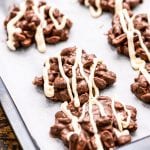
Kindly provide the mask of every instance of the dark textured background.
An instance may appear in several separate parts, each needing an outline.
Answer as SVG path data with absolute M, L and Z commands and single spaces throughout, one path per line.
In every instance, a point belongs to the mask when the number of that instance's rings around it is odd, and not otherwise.
M 1 104 L 0 106 L 0 150 L 21 150 L 21 148 L 17 139 L 7 119 L 5 115 L 3 110 L 2 109 Z

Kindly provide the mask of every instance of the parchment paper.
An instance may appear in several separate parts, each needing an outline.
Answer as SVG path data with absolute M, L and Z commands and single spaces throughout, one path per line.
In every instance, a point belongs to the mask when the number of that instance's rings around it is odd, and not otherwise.
M 61 150 L 65 149 L 65 148 L 61 141 L 55 138 L 49 137 L 49 132 L 50 126 L 54 124 L 54 115 L 59 109 L 60 104 L 47 101 L 43 94 L 43 91 L 33 86 L 32 83 L 34 76 L 42 74 L 42 66 L 46 58 L 56 53 L 66 47 L 73 46 L 75 45 L 84 49 L 91 53 L 95 53 L 99 57 L 104 60 L 110 70 L 116 72 L 117 76 L 117 81 L 114 86 L 110 88 L 103 91 L 100 95 L 115 96 L 120 100 L 132 105 L 136 107 L 138 111 L 138 129 L 133 136 L 133 141 L 141 138 L 150 134 L 150 123 L 149 118 L 150 110 L 150 106 L 141 102 L 131 93 L 130 89 L 130 85 L 133 81 L 135 77 L 137 77 L 138 73 L 133 71 L 130 64 L 129 59 L 123 56 L 118 55 L 114 48 L 111 47 L 108 43 L 106 34 L 108 30 L 111 26 L 112 15 L 109 13 L 104 13 L 100 18 L 96 19 L 91 17 L 88 9 L 79 5 L 76 1 L 72 0 L 47 0 L 48 4 L 50 4 L 58 8 L 72 20 L 74 24 L 70 34 L 69 40 L 60 44 L 49 46 L 47 46 L 47 51 L 44 55 L 38 52 L 34 45 L 27 49 L 22 49 L 18 51 L 14 52 L 11 51 L 7 48 L 5 39 L 6 37 L 3 25 L 4 18 L 8 13 L 8 8 L 16 2 L 21 2 L 14 0 L 7 0 L 3 1 L 1 0 L 0 3 L 0 74 L 6 85 L 28 128 L 31 134 L 38 144 L 42 150 L 51 150 L 49 149 L 57 150 L 57 149 Z M 138 6 L 135 12 L 149 12 L 150 1 L 144 0 L 144 2 L 142 5 Z

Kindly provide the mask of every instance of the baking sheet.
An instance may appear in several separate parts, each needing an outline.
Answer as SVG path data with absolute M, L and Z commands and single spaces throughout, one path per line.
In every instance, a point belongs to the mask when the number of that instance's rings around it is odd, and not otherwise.
M 5 85 L 0 76 L 0 105 L 3 109 L 6 115 L 9 120 L 9 122 L 16 136 L 17 136 L 17 140 L 18 140 L 21 147 L 25 149 L 32 150 L 38 150 L 39 148 L 35 141 L 34 140 L 32 136 L 28 130 L 28 129 L 21 116 L 19 111 L 18 110 Z
M 27 49 L 22 49 L 15 52 L 11 52 L 7 47 L 5 41 L 6 37 L 5 32 L 3 26 L 3 22 L 5 17 L 8 13 L 8 8 L 15 3 L 21 2 L 21 0 L 7 0 L 3 1 L 0 1 L 0 69 L 0 74 L 6 85 L 24 121 L 32 136 L 36 142 L 42 150 L 55 149 L 64 150 L 65 148 L 61 141 L 55 138 L 49 137 L 49 132 L 50 126 L 54 124 L 54 117 L 55 113 L 59 110 L 60 103 L 48 102 L 44 96 L 42 90 L 34 87 L 32 83 L 34 76 L 42 74 L 42 66 L 46 58 L 53 55 L 64 48 L 75 45 L 84 49 L 91 53 L 95 53 L 99 57 L 104 60 L 110 70 L 114 71 L 117 75 L 117 82 L 111 87 L 101 92 L 101 95 L 114 96 L 114 95 L 120 100 L 132 105 L 136 107 L 138 111 L 138 129 L 133 135 L 133 141 L 144 137 L 150 134 L 150 122 L 149 120 L 150 106 L 141 102 L 131 93 L 130 89 L 130 85 L 138 74 L 132 70 L 129 60 L 126 57 L 118 55 L 113 47 L 110 46 L 107 41 L 107 36 L 105 35 L 111 26 L 112 15 L 108 13 L 104 13 L 100 18 L 96 19 L 91 17 L 88 9 L 79 5 L 75 0 L 47 0 L 47 3 L 52 5 L 58 8 L 72 20 L 74 24 L 70 34 L 70 37 L 68 41 L 55 45 L 47 46 L 47 52 L 43 54 L 40 53 L 36 50 L 35 45 Z M 144 4 L 140 5 L 134 12 L 149 12 L 150 1 L 144 0 Z

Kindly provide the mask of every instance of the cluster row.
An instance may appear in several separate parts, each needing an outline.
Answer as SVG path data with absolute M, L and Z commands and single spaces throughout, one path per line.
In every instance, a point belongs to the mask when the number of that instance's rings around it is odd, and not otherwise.
M 44 90 L 45 96 L 51 100 L 55 101 L 59 101 L 63 102 L 61 105 L 61 111 L 57 112 L 55 116 L 55 125 L 51 127 L 50 133 L 55 137 L 59 138 L 72 150 L 86 150 L 107 149 L 114 148 L 117 146 L 125 144 L 131 141 L 131 137 L 130 133 L 137 129 L 136 118 L 136 110 L 134 107 L 126 105 L 118 101 L 114 98 L 110 98 L 106 96 L 100 96 L 99 91 L 104 89 L 107 87 L 112 85 L 116 80 L 116 74 L 111 71 L 109 71 L 105 64 L 94 55 L 92 54 L 88 54 L 83 50 L 79 48 L 74 47 L 70 47 L 62 50 L 58 55 L 47 60 L 44 65 L 42 77 L 35 77 L 34 84 L 38 86 L 42 86 Z
M 116 98 L 110 98 L 106 96 L 100 96 L 100 91 L 113 84 L 116 80 L 116 74 L 108 69 L 104 63 L 93 54 L 88 54 L 80 48 L 74 47 L 64 49 L 55 56 L 48 59 L 45 63 L 43 69 L 43 75 L 40 77 L 36 77 L 32 83 L 43 88 L 46 97 L 53 101 L 59 101 L 63 102 L 61 106 L 61 111 L 57 112 L 55 116 L 55 125 L 51 127 L 50 133 L 54 136 L 59 138 L 68 146 L 70 150 L 80 150 L 113 149 L 117 146 L 125 144 L 131 141 L 131 133 L 137 129 L 136 118 L 136 109 L 133 107 L 117 101 Z M 140 72 L 139 76 L 131 86 L 132 92 L 140 99 L 148 103 L 150 102 L 150 54 L 148 49 L 150 48 L 150 14 L 142 14 L 134 15 L 131 9 L 143 2 L 141 0 L 79 0 L 80 4 L 87 6 L 90 10 L 92 16 L 97 17 L 104 11 L 109 11 L 114 14 L 111 28 L 108 33 L 108 42 L 117 48 L 118 53 L 123 54 L 130 57 L 132 67 Z M 46 43 L 55 44 L 68 39 L 69 32 L 72 26 L 72 22 L 57 9 L 47 5 L 45 2 L 38 2 L 31 0 L 27 0 L 18 7 L 16 5 L 11 11 L 9 16 L 5 21 L 5 26 L 8 37 L 7 42 L 8 47 L 12 50 L 15 50 L 20 47 L 28 47 L 35 42 L 39 51 L 43 53 L 46 49 Z
M 149 53 L 150 45 L 150 13 L 135 14 L 130 10 L 142 2 L 141 0 L 100 0 L 102 1 L 96 0 L 79 0 L 80 3 L 85 5 L 85 6 L 89 7 L 91 13 L 94 17 L 98 17 L 102 12 L 102 10 L 107 11 L 113 12 L 114 14 L 112 22 L 112 27 L 108 32 L 108 39 L 109 43 L 117 48 L 117 52 L 126 56 L 130 57 L 132 68 L 140 71 L 138 78 L 135 79 L 135 83 L 132 84 L 131 87 L 132 92 L 141 100 L 147 103 L 150 103 L 150 73 L 149 75 L 150 70 L 148 69 L 150 65 L 150 51 Z M 101 10 L 99 14 L 98 13 L 99 10 Z
M 137 97 L 145 102 L 150 103 L 150 77 L 148 68 L 150 59 L 150 54 L 148 49 L 150 48 L 150 14 L 146 13 L 134 15 L 132 12 L 132 8 L 143 2 L 140 0 L 100 0 L 79 0 L 80 3 L 88 7 L 93 15 L 99 16 L 102 12 L 102 10 L 109 11 L 114 13 L 112 24 L 112 28 L 108 31 L 108 41 L 117 48 L 118 53 L 123 54 L 130 57 L 133 68 L 140 71 L 139 77 L 135 79 L 135 83 L 131 85 L 131 90 Z M 69 32 L 72 26 L 72 22 L 64 15 L 57 9 L 49 6 L 43 1 L 38 2 L 31 0 L 27 0 L 19 6 L 21 7 L 16 6 L 11 10 L 10 15 L 6 18 L 5 22 L 5 26 L 7 33 L 8 37 L 7 42 L 8 47 L 12 50 L 16 50 L 16 48 L 23 47 L 28 47 L 35 42 L 39 51 L 43 53 L 46 49 L 46 43 L 55 44 L 61 41 L 64 41 L 68 39 Z M 100 84 L 104 84 L 105 86 L 104 82 Z

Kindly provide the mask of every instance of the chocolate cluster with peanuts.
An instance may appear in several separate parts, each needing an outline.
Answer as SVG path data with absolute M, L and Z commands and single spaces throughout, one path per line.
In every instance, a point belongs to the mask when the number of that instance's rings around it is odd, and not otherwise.
M 131 20 L 130 20 L 133 25 L 134 31 L 132 32 L 136 31 L 133 35 L 133 41 L 135 53 L 135 56 L 138 57 L 143 60 L 147 62 L 149 62 L 149 57 L 146 52 L 145 50 L 146 48 L 149 49 L 150 47 L 150 25 L 149 14 L 137 14 L 139 15 L 129 16 Z M 108 35 L 108 39 L 110 43 L 111 44 L 117 48 L 117 52 L 120 54 L 122 54 L 129 57 L 129 42 L 130 42 L 127 38 L 128 35 L 124 32 L 123 28 L 120 21 L 120 17 L 121 16 L 117 15 L 113 18 L 112 24 L 112 28 L 109 30 Z M 143 44 L 145 45 L 143 48 Z M 130 32 L 131 33 L 129 30 L 128 33 Z M 128 25 L 127 21 L 126 22 Z
M 150 84 L 143 74 L 140 72 L 139 76 L 136 78 L 135 77 L 135 82 L 131 85 L 131 89 L 132 91 L 137 97 L 138 98 L 144 102 L 149 103 L 150 103 Z M 150 72 L 150 63 L 149 63 L 147 64 L 146 65 L 146 69 L 148 72 L 149 74 Z
M 143 2 L 141 1 L 143 0 L 78 0 L 80 3 L 81 4 L 86 6 L 89 7 L 91 14 L 93 17 L 97 17 L 101 15 L 102 11 L 108 11 L 112 13 L 114 13 L 118 11 L 119 8 L 120 10 L 120 7 L 128 10 L 129 13 L 132 13 L 132 11 L 131 11 L 133 8 Z
M 54 137 L 59 138 L 63 141 L 66 146 L 71 150 L 94 150 L 98 149 L 105 150 L 115 149 L 116 145 L 117 146 L 123 145 L 131 141 L 131 133 L 137 129 L 136 118 L 137 113 L 135 108 L 131 106 L 127 105 L 115 100 L 105 96 L 101 96 L 97 98 L 96 103 L 87 102 L 81 107 L 76 108 L 72 102 L 68 103 L 66 102 L 61 105 L 61 111 L 57 112 L 55 116 L 55 124 L 51 127 L 50 132 Z
M 136 70 L 140 71 L 140 73 L 139 77 L 135 79 L 135 82 L 131 87 L 132 92 L 140 99 L 146 102 L 150 101 L 149 89 L 150 77 L 149 69 L 147 69 L 149 65 L 150 59 L 150 54 L 149 50 L 150 46 L 150 13 L 130 15 L 125 9 L 119 12 L 119 14 L 115 15 L 112 23 L 112 27 L 109 31 L 108 34 L 108 38 L 109 42 L 117 48 L 118 53 L 124 54 L 130 58 L 130 61 L 133 69 Z
M 77 103 L 81 103 L 81 105 L 88 101 L 89 97 L 89 94 L 88 79 L 91 74 L 91 68 L 94 64 L 95 62 L 95 69 L 93 78 L 95 83 L 95 87 L 96 87 L 100 90 L 102 90 L 111 85 L 116 81 L 116 76 L 113 72 L 108 70 L 105 64 L 103 64 L 101 60 L 98 60 L 94 54 L 88 54 L 83 50 L 79 48 L 73 47 L 69 47 L 71 48 L 66 48 L 62 50 L 59 54 L 54 57 L 52 57 L 45 62 L 43 72 L 43 76 L 41 77 L 36 77 L 33 83 L 38 86 L 42 86 L 44 88 L 44 92 L 46 96 L 47 97 L 51 100 L 56 101 L 63 101 L 61 102 L 68 101 L 72 101 L 76 96 L 76 99 Z
M 7 43 L 8 47 L 12 50 L 16 50 L 17 48 L 24 47 L 28 47 L 32 45 L 32 44 L 36 42 L 37 48 L 40 52 L 45 52 L 46 50 L 46 43 L 51 44 L 55 44 L 59 42 L 67 40 L 69 35 L 69 32 L 72 26 L 72 22 L 64 15 L 57 9 L 47 5 L 46 2 L 42 1 L 31 0 L 27 0 L 23 2 L 22 2 L 20 6 L 14 6 L 12 10 L 11 9 L 10 14 L 6 19 L 4 23 L 7 34 Z

